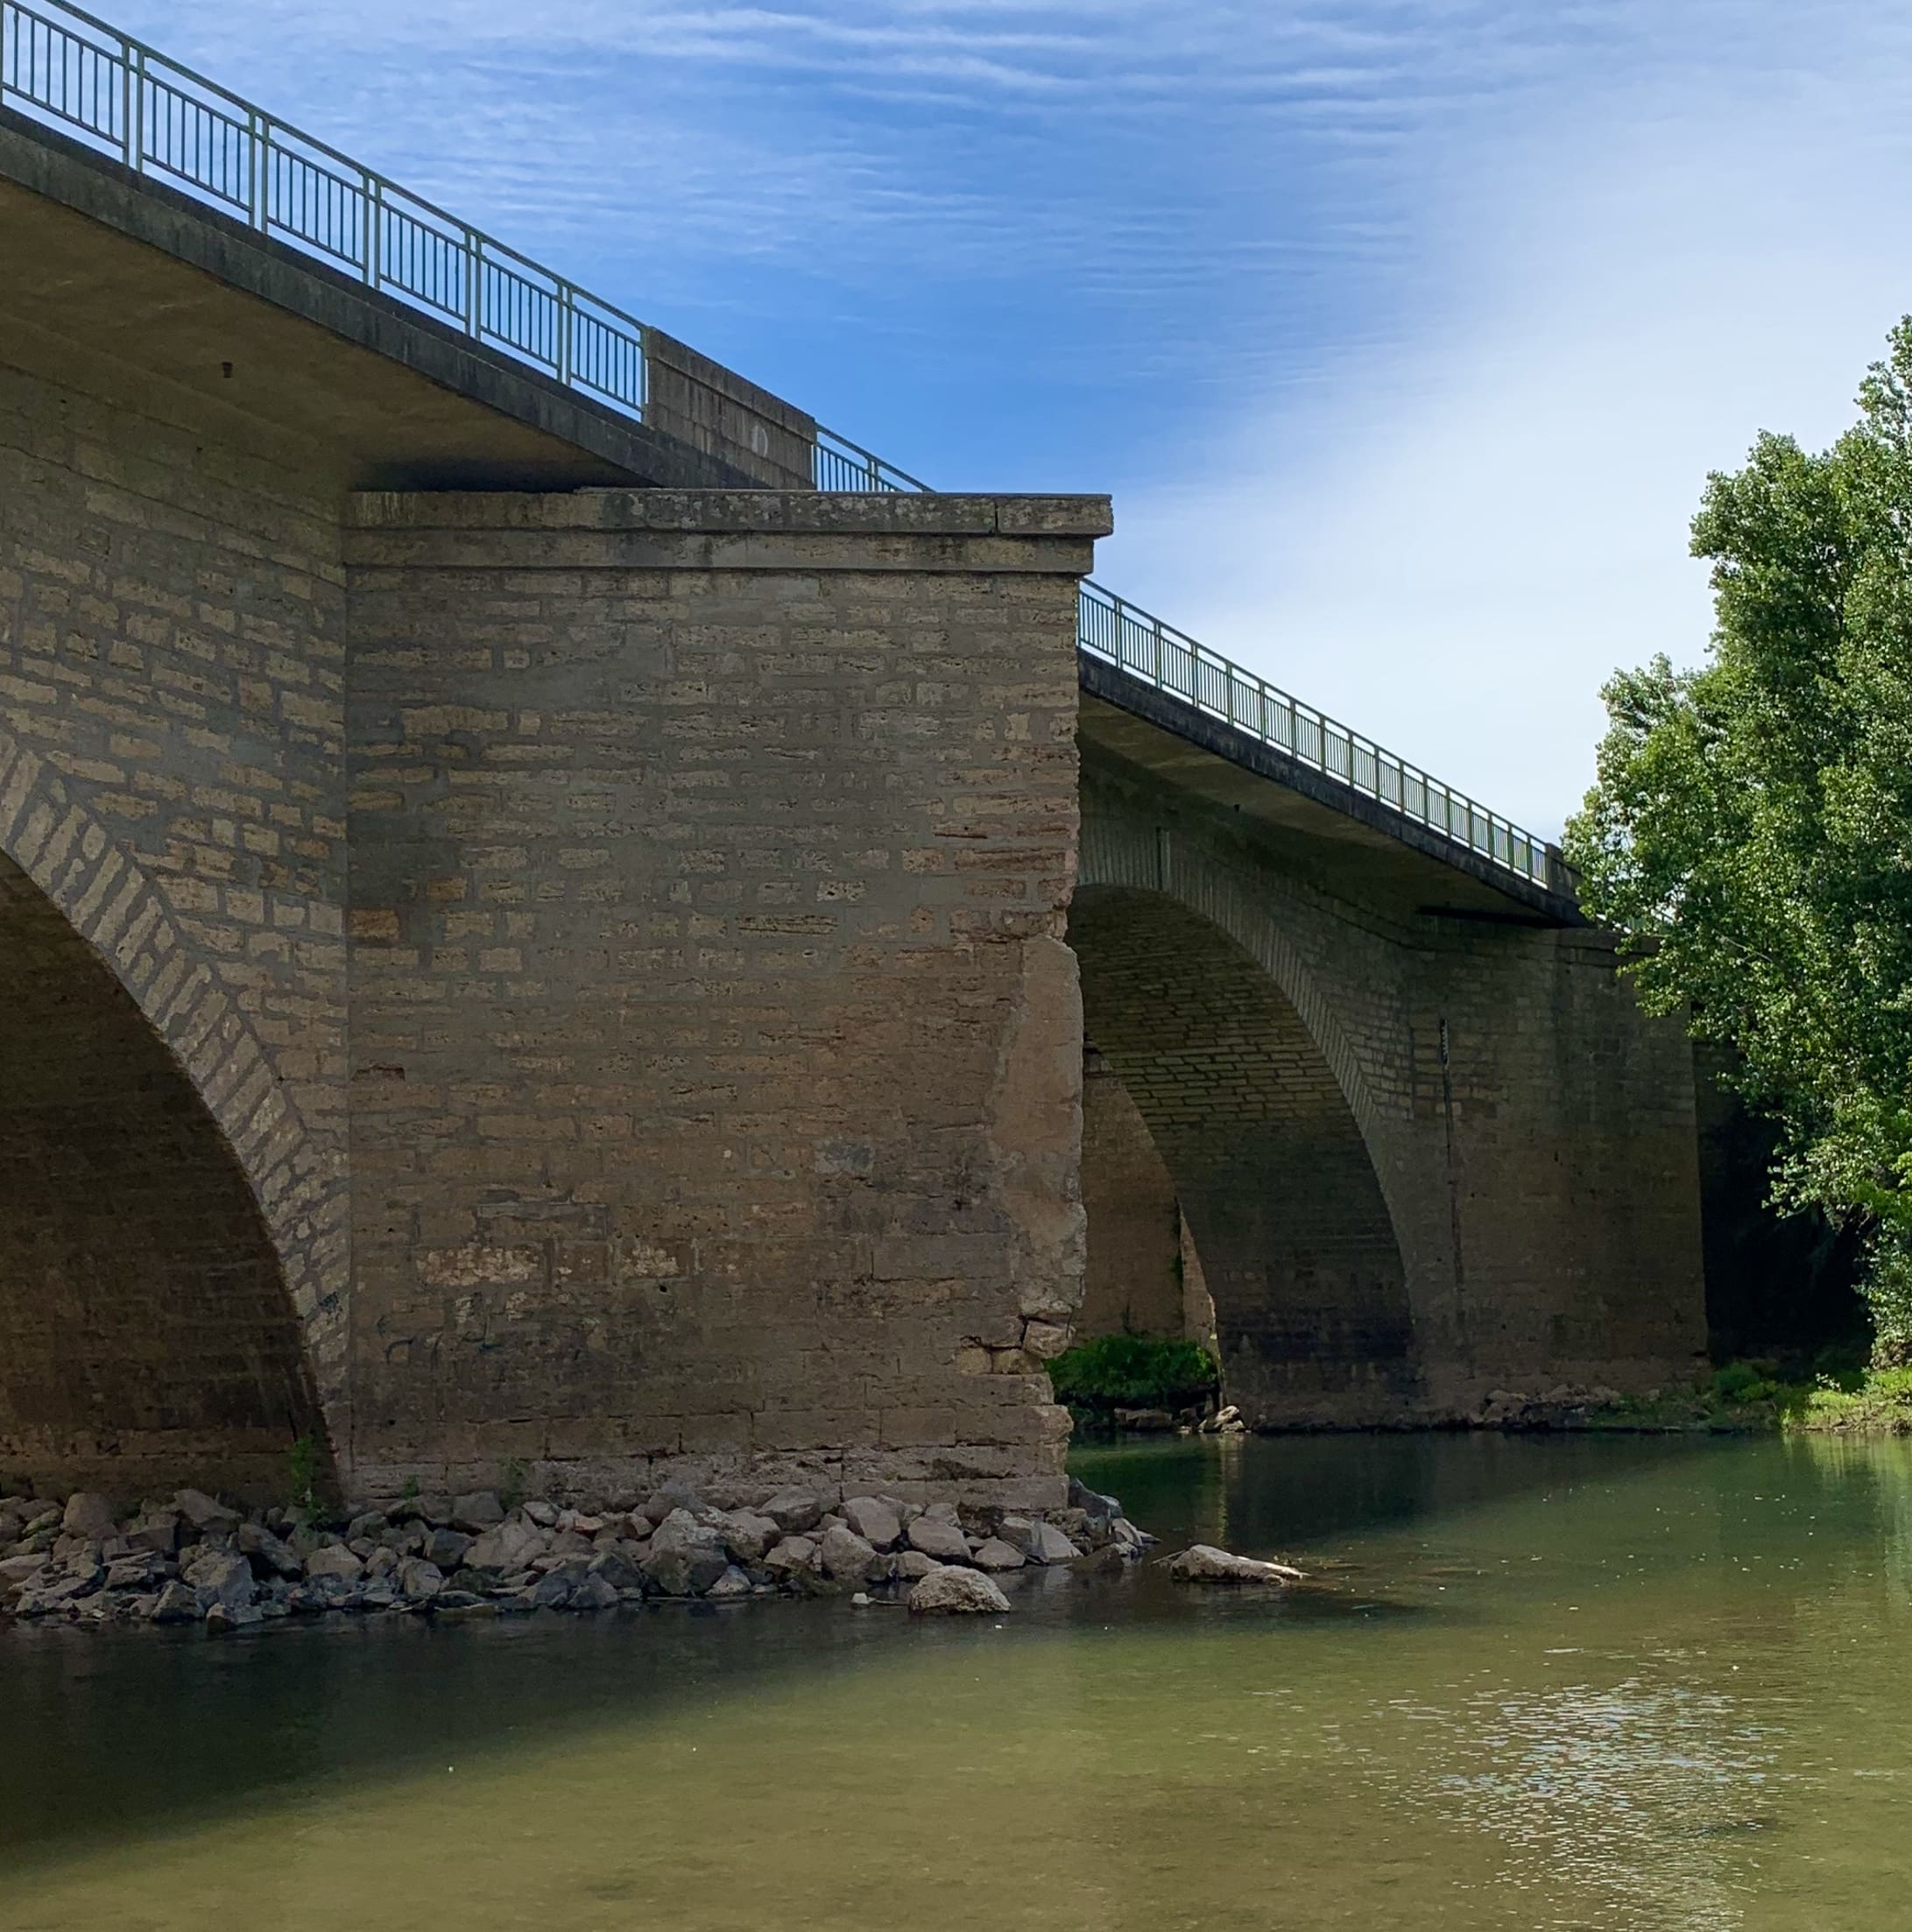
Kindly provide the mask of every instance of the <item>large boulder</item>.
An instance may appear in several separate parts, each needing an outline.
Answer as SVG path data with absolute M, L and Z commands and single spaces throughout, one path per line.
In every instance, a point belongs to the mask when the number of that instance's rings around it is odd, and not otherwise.
M 440 1527 L 430 1530 L 419 1554 L 445 1572 L 455 1569 L 465 1562 L 467 1555 L 475 1540 L 471 1535 L 452 1527 Z
M 1038 1521 L 1034 1525 L 1026 1552 L 1030 1561 L 1041 1564 L 1054 1564 L 1071 1562 L 1082 1555 L 1080 1548 L 1057 1527 L 1045 1521 Z
M 399 1562 L 397 1568 L 397 1582 L 399 1591 L 407 1602 L 417 1604 L 428 1603 L 438 1596 L 444 1587 L 444 1576 L 436 1565 L 422 1557 L 408 1555 Z
M 884 1499 L 870 1497 L 860 1497 L 850 1499 L 842 1505 L 842 1513 L 850 1528 L 878 1551 L 888 1551 L 901 1540 L 902 1526 L 897 1507 Z
M 1005 1572 L 1020 1569 L 1027 1561 L 1024 1553 L 1001 1539 L 993 1537 L 985 1541 L 974 1553 L 970 1560 L 978 1569 L 991 1572 Z
M 844 1583 L 861 1583 L 887 1571 L 887 1565 L 880 1560 L 870 1542 L 844 1524 L 836 1524 L 825 1532 L 819 1547 L 821 1566 L 824 1574 L 834 1581 Z
M 251 1604 L 255 1594 L 255 1581 L 250 1560 L 236 1551 L 208 1548 L 182 1571 L 182 1579 L 192 1586 L 201 1607 L 209 1611 L 215 1604 L 229 1611 Z
M 504 1520 L 505 1513 L 501 1499 L 495 1491 L 481 1491 L 459 1494 L 453 1498 L 450 1524 L 454 1529 L 476 1536 L 496 1527 Z
M 803 1535 L 793 1535 L 782 1539 L 767 1552 L 763 1560 L 764 1567 L 774 1574 L 787 1579 L 801 1572 L 813 1571 L 816 1567 L 818 1546 L 815 1539 Z
M 969 1542 L 959 1526 L 927 1514 L 914 1520 L 909 1526 L 907 1534 L 909 1546 L 942 1563 L 968 1563 L 970 1556 Z
M 135 1547 L 148 1549 L 162 1555 L 172 1555 L 178 1550 L 181 1520 L 174 1511 L 165 1509 L 145 1512 L 131 1527 L 127 1538 Z
M 182 1582 L 167 1582 L 155 1598 L 149 1612 L 150 1621 L 161 1624 L 196 1622 L 204 1615 L 195 1591 Z
M 507 1574 L 528 1566 L 534 1558 L 548 1553 L 552 1540 L 550 1534 L 516 1517 L 477 1536 L 465 1553 L 464 1563 L 470 1568 L 495 1569 Z
M 655 1531 L 641 1566 L 652 1589 L 671 1597 L 701 1597 L 730 1567 L 729 1551 L 719 1531 L 697 1521 L 689 1511 L 679 1508 L 669 1512 Z
M 619 1600 L 618 1589 L 598 1570 L 594 1563 L 590 1571 L 573 1587 L 568 1600 L 563 1607 L 575 1612 L 591 1612 L 616 1607 Z
M 110 1499 L 101 1493 L 80 1491 L 67 1498 L 62 1515 L 61 1526 L 65 1534 L 86 1538 L 95 1542 L 102 1541 L 116 1534 L 117 1523 Z
M 769 1516 L 742 1510 L 734 1512 L 711 1511 L 706 1516 L 707 1526 L 718 1531 L 736 1563 L 746 1565 L 758 1563 L 771 1547 L 780 1541 L 784 1534 L 778 1523 Z
M 347 1584 L 356 1583 L 363 1575 L 364 1565 L 358 1556 L 342 1544 L 328 1544 L 312 1551 L 305 1560 L 305 1569 L 307 1579 L 335 1578 Z
M 758 1506 L 757 1512 L 772 1520 L 786 1535 L 801 1534 L 815 1529 L 824 1513 L 822 1499 L 808 1491 L 791 1488 L 779 1491 Z
M 240 1524 L 236 1538 L 237 1548 L 250 1561 L 256 1577 L 268 1577 L 297 1578 L 302 1567 L 298 1555 L 291 1545 L 261 1525 L 247 1522 Z
M 596 1554 L 589 1563 L 589 1574 L 599 1578 L 613 1591 L 639 1591 L 644 1588 L 644 1576 L 637 1562 L 629 1553 L 628 1547 L 613 1546 Z
M 1244 1557 L 1213 1546 L 1195 1545 L 1168 1560 L 1169 1576 L 1177 1582 L 1207 1583 L 1282 1586 L 1302 1579 L 1304 1573 L 1288 1565 Z
M 233 1530 L 240 1520 L 237 1513 L 206 1493 L 196 1489 L 186 1488 L 177 1491 L 171 1507 L 201 1533 Z
M 963 1567 L 939 1566 L 914 1584 L 907 1599 L 907 1609 L 915 1613 L 977 1614 L 1006 1612 L 1010 1608 L 1009 1601 L 993 1580 L 979 1571 Z

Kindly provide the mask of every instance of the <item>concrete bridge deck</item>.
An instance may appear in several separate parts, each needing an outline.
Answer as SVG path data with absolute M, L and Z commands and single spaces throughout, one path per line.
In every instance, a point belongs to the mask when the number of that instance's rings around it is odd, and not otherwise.
M 1043 1364 L 1065 1343 L 1083 1287 L 1083 1050 L 1118 1076 L 1203 1254 L 1234 1397 L 1270 1425 L 1450 1420 L 1497 1386 L 1647 1386 L 1684 1371 L 1702 1336 L 1691 1059 L 1677 1026 L 1642 1018 L 1548 856 L 1471 806 L 1458 837 L 1376 796 L 1454 805 L 1408 767 L 1372 765 L 1365 791 L 1234 713 L 1175 696 L 1086 646 L 1081 590 L 1105 500 L 816 489 L 897 480 L 780 400 L 646 330 L 641 417 L 4 108 L 0 113 L 0 964 L 21 988 L 0 1044 L 0 1474 L 131 1490 L 182 1475 L 270 1489 L 293 1435 L 321 1438 L 354 1489 L 495 1479 L 507 1463 L 580 1492 L 670 1468 L 1053 1498 L 1066 1433 Z

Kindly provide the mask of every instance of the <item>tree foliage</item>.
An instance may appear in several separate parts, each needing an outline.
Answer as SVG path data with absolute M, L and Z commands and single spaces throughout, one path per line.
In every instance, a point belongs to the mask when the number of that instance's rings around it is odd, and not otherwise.
M 1740 1089 L 1781 1124 L 1775 1200 L 1863 1218 L 1873 1238 L 1867 1287 L 1882 1359 L 1900 1359 L 1912 1345 L 1912 318 L 1906 319 L 1860 389 L 1859 420 L 1826 452 L 1809 455 L 1788 436 L 1761 435 L 1741 471 L 1711 476 L 1692 532 L 1693 553 L 1711 561 L 1717 624 L 1704 667 L 1676 673 L 1664 658 L 1613 678 L 1603 693 L 1612 723 L 1599 751 L 1597 783 L 1567 834 L 1588 911 L 1627 934 L 1629 968 L 1649 1009 L 1688 1009 L 1695 1033 L 1735 1047 Z

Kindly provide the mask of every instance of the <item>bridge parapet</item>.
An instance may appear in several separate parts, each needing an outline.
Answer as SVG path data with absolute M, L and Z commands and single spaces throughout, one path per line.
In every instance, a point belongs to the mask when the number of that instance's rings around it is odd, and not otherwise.
M 162 181 L 548 376 L 568 389 L 719 460 L 736 478 L 773 487 L 885 493 L 924 491 L 930 486 L 737 375 L 331 147 L 63 0 L 0 0 L 0 102 L 74 135 L 136 173 Z M 1147 682 L 1200 716 L 1221 720 L 1510 878 L 1570 900 L 1573 885 L 1557 849 L 1104 587 L 1085 582 L 1077 607 L 1080 648 Z

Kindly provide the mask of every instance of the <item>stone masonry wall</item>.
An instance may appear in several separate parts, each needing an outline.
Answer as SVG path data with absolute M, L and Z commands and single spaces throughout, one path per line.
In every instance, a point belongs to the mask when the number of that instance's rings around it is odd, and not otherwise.
M 1182 1337 L 1185 1318 L 1182 1258 L 1182 1220 L 1173 1180 L 1132 1096 L 1103 1056 L 1092 1050 L 1084 1056 L 1082 1191 L 1087 1224 L 1083 1301 L 1075 1327 L 1083 1338 L 1127 1333 L 1161 1338 Z
M 1266 1275 L 1262 1261 L 1280 1247 L 1259 1236 L 1230 1262 L 1224 1224 L 1204 1226 L 1200 1204 L 1212 1166 L 1192 1147 L 1177 1153 L 1175 1119 L 1231 1118 L 1250 1091 L 1239 1038 L 1168 1056 L 1155 1011 L 1243 1010 L 1192 938 L 1159 950 L 1151 982 L 1129 997 L 1131 1065 L 1113 1046 L 1118 1027 L 1097 1012 L 1098 986 L 1136 979 L 1135 951 L 1095 931 L 1097 905 L 1161 904 L 1164 918 L 1191 914 L 1217 936 L 1219 958 L 1256 961 L 1275 998 L 1263 1060 L 1290 1053 L 1291 1012 L 1339 1094 L 1339 1113 L 1365 1155 L 1399 1252 L 1408 1327 L 1389 1389 L 1374 1391 L 1372 1420 L 1436 1420 L 1472 1413 L 1494 1389 L 1540 1393 L 1560 1385 L 1637 1392 L 1689 1376 L 1705 1341 L 1690 1050 L 1680 1026 L 1640 1014 L 1604 934 L 1433 916 L 1310 861 L 1303 849 L 1207 810 L 1111 760 L 1083 776 L 1083 890 L 1071 937 L 1082 948 L 1090 1033 L 1115 1062 L 1167 1155 L 1213 1292 L 1224 1359 L 1246 1336 L 1255 1343 L 1231 1373 L 1230 1399 L 1260 1377 L 1261 1419 L 1293 1422 L 1360 1419 L 1309 1378 L 1266 1381 L 1272 1303 L 1287 1294 L 1302 1329 L 1281 1340 L 1272 1359 L 1300 1357 L 1311 1333 L 1326 1356 L 1343 1319 Z M 1259 1170 L 1269 1235 L 1295 1211 L 1321 1212 L 1320 1189 L 1298 1188 L 1272 1151 Z M 1251 1216 L 1255 1177 L 1237 1174 L 1224 1191 Z M 1357 1207 L 1373 1197 L 1350 1171 Z M 1343 1311 L 1363 1322 L 1364 1290 Z M 1224 1132 L 1226 1159 L 1239 1160 L 1238 1139 Z
M 333 1430 L 342 1428 L 345 1377 L 343 597 L 336 497 L 301 472 L 296 452 L 254 444 L 183 409 L 168 420 L 11 367 L 0 341 L 0 850 L 107 965 L 207 1107 L 202 1132 L 222 1141 L 264 1214 Z M 187 1332 L 147 1324 L 146 1344 L 171 1375 Z M 129 1322 L 151 1312 L 138 1298 L 125 1305 Z
M 1080 1024 L 1074 960 L 1062 941 L 1076 828 L 1075 587 L 1107 509 L 1080 502 L 759 493 L 359 498 L 350 541 L 355 1429 L 349 1456 L 363 1482 L 462 1485 L 522 1466 L 532 1481 L 577 1487 L 661 1467 L 963 1488 L 1036 1502 L 1059 1496 L 1063 1421 L 1041 1371 L 1080 1294 Z

